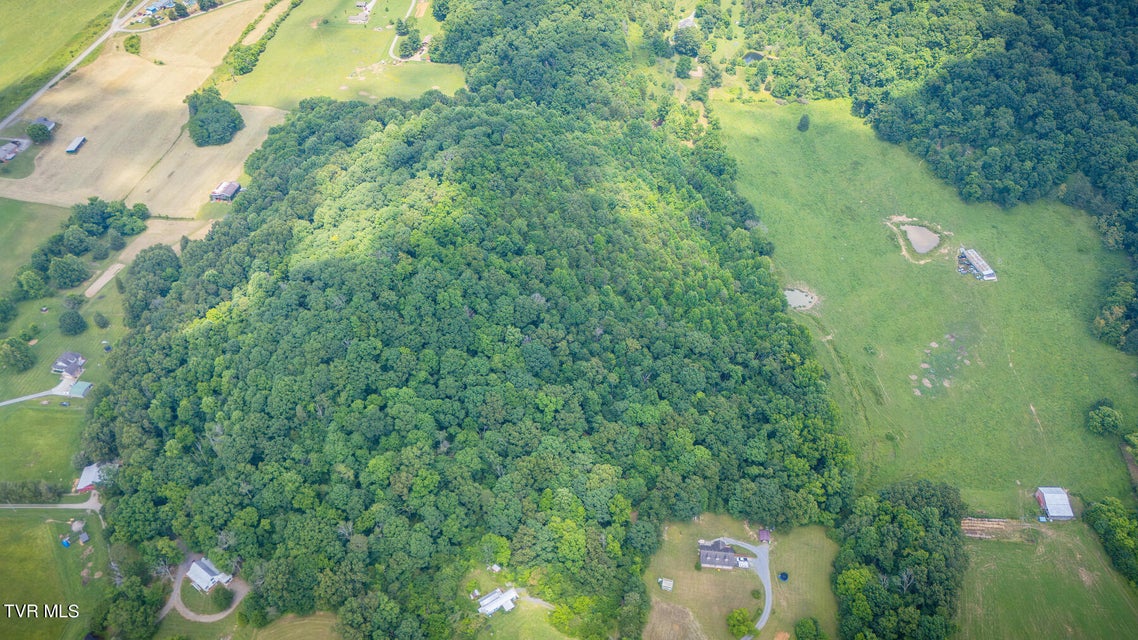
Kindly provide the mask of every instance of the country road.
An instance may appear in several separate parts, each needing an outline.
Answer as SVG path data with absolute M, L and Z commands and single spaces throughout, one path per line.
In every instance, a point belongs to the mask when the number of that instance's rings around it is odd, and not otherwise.
M 63 503 L 49 504 L 4 504 L 0 503 L 0 509 L 51 509 L 74 510 L 81 510 L 97 512 L 101 510 L 101 504 L 97 491 L 92 491 L 88 500 L 82 503 L 73 503 L 67 504 Z

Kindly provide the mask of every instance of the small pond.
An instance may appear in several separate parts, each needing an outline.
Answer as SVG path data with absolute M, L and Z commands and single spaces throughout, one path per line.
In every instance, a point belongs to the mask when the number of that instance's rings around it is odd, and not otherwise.
M 753 64 L 763 59 L 764 56 L 760 53 L 752 51 L 747 53 L 744 57 L 743 60 L 745 64 Z
M 938 234 L 925 227 L 916 225 L 902 225 L 900 228 L 905 232 L 909 241 L 912 245 L 917 253 L 924 254 L 936 248 L 939 244 L 940 239 Z
M 787 289 L 783 291 L 789 306 L 794 309 L 808 309 L 812 307 L 816 304 L 817 300 L 816 296 L 810 292 L 798 289 Z

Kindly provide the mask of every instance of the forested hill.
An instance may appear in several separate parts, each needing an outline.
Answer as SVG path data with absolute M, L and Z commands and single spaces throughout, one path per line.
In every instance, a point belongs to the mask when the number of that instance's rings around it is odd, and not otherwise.
M 244 619 L 258 625 L 283 612 L 337 611 L 345 638 L 467 638 L 483 623 L 462 588 L 468 569 L 498 561 L 534 592 L 557 604 L 554 624 L 581 637 L 638 637 L 650 605 L 640 575 L 658 544 L 662 521 L 719 509 L 769 525 L 832 521 L 848 499 L 850 457 L 805 330 L 793 323 L 771 272 L 769 243 L 746 223 L 754 213 L 733 191 L 733 165 L 711 132 L 681 142 L 668 126 L 653 127 L 662 107 L 644 102 L 628 67 L 615 7 L 606 2 L 452 2 L 440 51 L 468 69 L 471 92 L 375 105 L 307 100 L 247 163 L 252 183 L 206 240 L 188 243 L 180 259 L 164 247 L 143 253 L 122 280 L 132 332 L 114 353 L 111 390 L 96 401 L 84 441 L 89 457 L 124 462 L 108 494 L 112 543 L 137 547 L 146 569 L 177 560 L 176 538 L 255 586 L 242 608 Z M 148 632 L 135 594 L 118 594 L 105 620 L 134 638 Z
M 848 0 L 747 0 L 739 16 L 749 47 L 769 54 L 752 72 L 751 86 L 766 86 L 779 98 L 853 98 L 855 112 L 868 118 L 883 139 L 902 144 L 927 161 L 936 174 L 955 186 L 967 201 L 991 201 L 1006 206 L 1053 195 L 1096 216 L 1108 245 L 1138 254 L 1138 4 L 1105 0 Z M 1129 273 L 1112 291 L 1094 327 L 1103 340 L 1138 353 L 1138 277 Z M 731 29 L 730 21 L 707 8 L 706 30 Z

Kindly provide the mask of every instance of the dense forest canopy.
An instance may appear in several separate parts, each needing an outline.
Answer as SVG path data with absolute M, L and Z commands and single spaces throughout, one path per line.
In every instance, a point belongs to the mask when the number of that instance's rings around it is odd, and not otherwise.
M 770 245 L 753 223 L 753 210 L 733 191 L 734 168 L 713 131 L 700 134 L 651 123 L 684 107 L 646 103 L 631 74 L 616 7 L 607 1 L 452 2 L 436 56 L 464 64 L 471 91 L 373 105 L 306 100 L 246 164 L 253 182 L 204 241 L 188 242 L 180 258 L 161 246 L 142 253 L 122 279 L 131 333 L 112 356 L 113 382 L 95 401 L 83 444 L 90 458 L 123 460 L 108 497 L 111 541 L 136 548 L 152 565 L 172 562 L 177 538 L 254 585 L 241 614 L 255 625 L 283 612 L 337 611 L 345 637 L 439 638 L 471 635 L 483 621 L 460 591 L 468 568 L 491 560 L 503 563 L 558 607 L 553 622 L 580 637 L 638 637 L 650 604 L 641 577 L 664 521 L 719 509 L 769 525 L 832 523 L 851 499 L 849 446 L 835 434 L 837 417 L 806 331 L 792 321 L 770 266 Z M 139 598 L 115 598 L 106 622 L 129 620 Z

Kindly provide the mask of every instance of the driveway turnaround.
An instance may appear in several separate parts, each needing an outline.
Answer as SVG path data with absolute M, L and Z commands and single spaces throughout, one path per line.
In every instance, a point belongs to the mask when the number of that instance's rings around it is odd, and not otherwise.
M 769 544 L 764 542 L 757 546 L 731 538 L 721 537 L 719 540 L 731 545 L 741 547 L 755 554 L 756 560 L 752 563 L 750 568 L 759 576 L 764 588 L 764 606 L 763 611 L 755 626 L 756 631 L 761 630 L 767 622 L 772 612 L 773 596 L 769 564 Z M 755 636 L 747 635 L 742 640 L 750 640 Z

